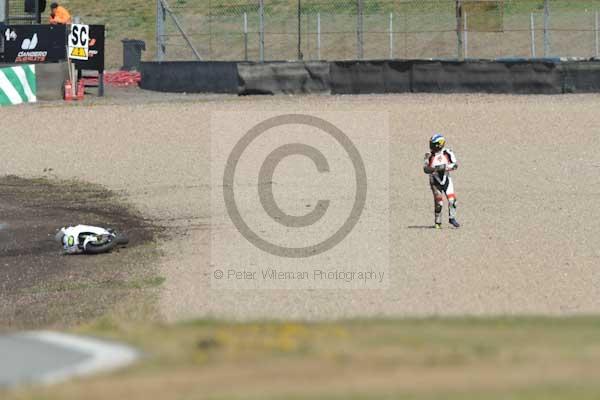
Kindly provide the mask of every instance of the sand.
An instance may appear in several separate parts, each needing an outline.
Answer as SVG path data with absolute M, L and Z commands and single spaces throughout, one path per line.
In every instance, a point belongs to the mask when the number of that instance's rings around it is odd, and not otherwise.
M 166 280 L 160 299 L 160 312 L 168 321 L 210 316 L 237 319 L 324 319 L 348 317 L 451 315 L 542 314 L 562 315 L 600 312 L 600 294 L 598 209 L 600 161 L 595 157 L 600 120 L 598 116 L 599 95 L 529 96 L 451 95 L 409 95 L 317 97 L 220 97 L 143 95 L 120 101 L 77 105 L 45 104 L 0 109 L 2 136 L 0 174 L 73 178 L 104 185 L 135 205 L 149 219 L 168 228 L 160 244 L 162 255 L 157 261 Z M 233 110 L 251 115 L 261 112 L 368 112 L 388 112 L 390 129 L 389 224 L 390 229 L 389 286 L 384 290 L 218 290 L 211 288 L 211 190 L 218 190 L 211 179 L 210 121 L 212 112 Z M 430 230 L 433 217 L 431 194 L 421 164 L 428 137 L 438 131 L 445 133 L 462 166 L 454 175 L 462 229 Z

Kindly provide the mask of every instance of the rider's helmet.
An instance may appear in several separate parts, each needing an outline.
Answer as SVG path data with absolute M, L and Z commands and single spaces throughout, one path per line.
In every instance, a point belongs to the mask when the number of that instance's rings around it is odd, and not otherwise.
M 438 133 L 431 137 L 430 142 L 430 150 L 434 152 L 437 152 L 443 149 L 446 143 L 446 140 L 444 136 Z

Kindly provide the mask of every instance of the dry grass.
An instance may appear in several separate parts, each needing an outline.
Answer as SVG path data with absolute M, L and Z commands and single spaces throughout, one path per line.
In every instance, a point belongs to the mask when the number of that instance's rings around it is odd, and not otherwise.
M 171 326 L 126 323 L 120 318 L 105 318 L 81 328 L 78 332 L 125 340 L 144 349 L 147 355 L 140 364 L 121 372 L 57 386 L 5 393 L 2 398 L 8 400 L 127 399 L 131 400 L 158 399 L 274 399 L 278 398 L 361 399 L 407 398 L 412 399 L 462 399 L 466 398 L 517 399 L 576 399 L 595 398 L 600 392 L 596 378 L 600 370 L 600 320 L 592 318 L 564 319 L 478 319 L 382 321 L 360 321 L 320 324 L 259 322 L 242 324 L 202 321 Z
M 456 56 L 456 43 L 454 7 L 453 1 L 372 1 L 365 1 L 365 58 L 389 58 L 388 20 L 390 11 L 395 13 L 394 58 L 451 58 Z M 213 60 L 241 60 L 244 56 L 244 44 L 242 32 L 242 17 L 244 12 L 248 12 L 249 34 L 249 56 L 251 60 L 258 60 L 258 17 L 256 11 L 257 2 L 242 0 L 207 1 L 203 0 L 171 0 L 169 3 L 204 59 Z M 145 40 L 147 47 L 144 58 L 151 61 L 155 55 L 155 2 L 136 0 L 121 2 L 114 0 L 95 2 L 80 0 L 65 0 L 63 2 L 74 15 L 81 16 L 86 23 L 106 25 L 107 44 L 106 61 L 108 68 L 119 68 L 122 64 L 122 38 Z M 302 26 L 304 34 L 302 48 L 305 59 L 316 59 L 316 12 L 322 13 L 322 58 L 330 60 L 356 58 L 356 26 L 355 5 L 354 0 L 316 1 L 304 0 Z M 542 0 L 504 0 L 503 25 L 506 33 L 471 32 L 470 37 L 470 57 L 490 58 L 508 56 L 528 57 L 530 53 L 529 34 L 529 15 L 532 11 L 538 15 L 537 48 L 542 49 Z M 589 57 L 593 55 L 594 10 L 600 10 L 600 0 L 552 0 L 551 28 L 570 31 L 559 31 L 551 33 L 552 55 Z M 293 0 L 266 1 L 266 59 L 271 60 L 295 59 L 297 55 L 297 2 Z M 167 56 L 169 60 L 193 59 L 193 55 L 169 18 L 166 25 Z M 491 18 L 498 14 L 497 9 Z

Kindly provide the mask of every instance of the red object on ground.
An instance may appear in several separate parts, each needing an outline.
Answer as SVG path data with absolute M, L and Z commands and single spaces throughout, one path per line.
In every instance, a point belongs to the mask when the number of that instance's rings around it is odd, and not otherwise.
M 114 72 L 104 72 L 104 84 L 118 87 L 122 87 L 137 86 L 141 80 L 141 75 L 139 72 L 119 71 Z M 85 86 L 97 87 L 99 84 L 99 77 L 84 77 L 80 80 L 83 81 Z
M 82 100 L 84 99 L 85 91 L 85 85 L 83 79 L 79 80 L 77 90 L 77 100 Z
M 85 90 L 85 85 L 83 80 L 79 80 L 77 85 L 76 92 L 75 96 L 73 96 L 73 89 L 72 84 L 70 80 L 66 80 L 64 86 L 64 101 L 80 100 L 84 100 Z
M 65 101 L 69 101 L 73 100 L 72 93 L 72 85 L 70 81 L 71 80 L 66 80 L 64 86 L 64 99 Z
M 105 83 L 109 85 L 120 87 L 137 86 L 141 80 L 141 73 L 137 72 L 123 71 L 117 71 L 115 72 L 105 72 L 104 75 Z
M 80 81 L 85 83 L 84 84 L 85 86 L 96 87 L 98 86 L 99 82 L 99 81 L 98 77 L 82 77 Z

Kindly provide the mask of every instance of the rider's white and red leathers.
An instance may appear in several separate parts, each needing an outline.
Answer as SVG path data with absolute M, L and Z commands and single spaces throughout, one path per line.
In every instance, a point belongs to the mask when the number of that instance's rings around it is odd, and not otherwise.
M 430 185 L 434 198 L 435 224 L 441 224 L 441 215 L 443 207 L 443 196 L 446 195 L 448 202 L 450 220 L 456 218 L 456 197 L 452 180 L 450 176 L 450 172 L 456 170 L 458 167 L 457 159 L 452 150 L 447 149 L 443 149 L 436 152 L 425 153 L 424 162 L 424 172 L 429 175 Z

